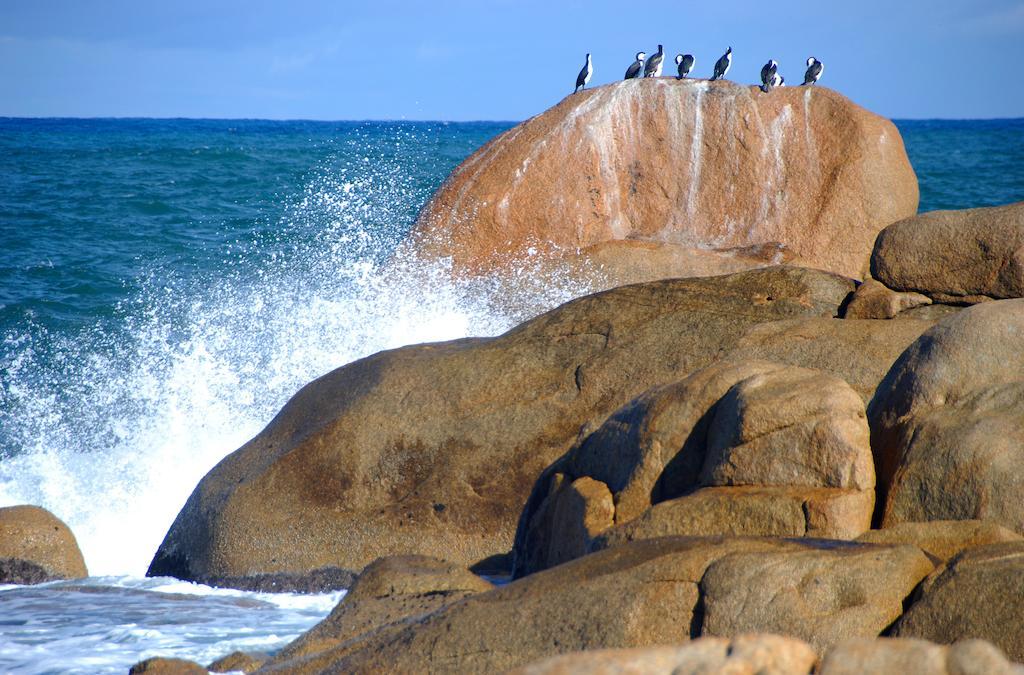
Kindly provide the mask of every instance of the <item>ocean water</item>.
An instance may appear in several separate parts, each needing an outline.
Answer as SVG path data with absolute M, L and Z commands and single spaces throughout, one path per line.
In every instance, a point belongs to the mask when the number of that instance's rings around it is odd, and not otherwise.
M 237 648 L 275 650 L 327 613 L 339 596 L 262 596 L 142 577 L 159 542 L 198 480 L 221 458 L 257 433 L 297 389 L 320 374 L 375 351 L 411 343 L 499 333 L 522 319 L 502 287 L 451 282 L 442 264 L 403 259 L 385 266 L 425 200 L 462 159 L 510 123 L 345 123 L 169 120 L 0 120 L 0 506 L 31 502 L 47 507 L 73 527 L 94 578 L 33 588 L 0 587 L 0 672 L 122 672 L 140 657 L 163 652 L 206 661 Z M 910 121 L 898 123 L 921 183 L 922 211 L 1024 201 L 1024 120 L 1003 121 Z M 587 290 L 570 280 L 556 280 L 517 303 L 524 308 L 550 307 Z

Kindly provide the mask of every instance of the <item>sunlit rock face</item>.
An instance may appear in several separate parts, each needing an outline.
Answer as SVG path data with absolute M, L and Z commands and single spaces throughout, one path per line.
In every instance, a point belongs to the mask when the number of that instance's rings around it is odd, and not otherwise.
M 450 177 L 425 208 L 416 226 L 415 246 L 424 254 L 451 257 L 456 272 L 495 271 L 529 250 L 575 251 L 608 241 L 639 240 L 663 242 L 705 250 L 734 249 L 778 242 L 803 264 L 857 277 L 861 276 L 877 233 L 886 225 L 916 213 L 919 195 L 916 177 L 908 161 L 900 134 L 893 124 L 825 88 L 781 88 L 768 93 L 731 82 L 662 78 L 619 82 L 569 96 L 553 108 L 505 132 L 467 159 Z

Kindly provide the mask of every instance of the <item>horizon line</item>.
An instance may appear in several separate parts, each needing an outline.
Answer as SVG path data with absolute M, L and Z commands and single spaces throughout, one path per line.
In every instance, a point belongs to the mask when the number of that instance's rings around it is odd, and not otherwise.
M 115 116 L 18 116 L 0 115 L 0 121 L 19 120 L 30 120 L 39 121 L 54 120 L 101 121 L 125 121 L 148 120 L 172 121 L 263 122 L 364 123 L 369 122 L 396 123 L 468 124 L 480 123 L 500 124 L 519 124 L 533 117 L 520 120 L 498 119 L 475 119 L 459 120 L 396 118 L 339 118 L 335 119 L 319 118 L 204 117 L 170 116 L 139 116 L 135 115 Z M 984 121 L 991 122 L 1024 120 L 1024 116 L 1017 117 L 979 117 L 975 118 L 957 117 L 900 117 L 884 118 L 893 121 L 927 122 L 931 121 L 954 122 Z

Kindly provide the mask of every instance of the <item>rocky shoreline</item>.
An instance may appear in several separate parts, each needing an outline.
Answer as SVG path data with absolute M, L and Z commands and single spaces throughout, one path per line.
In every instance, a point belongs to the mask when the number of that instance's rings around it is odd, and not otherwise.
M 582 260 L 607 272 L 605 289 L 545 312 L 500 336 L 403 347 L 345 365 L 302 388 L 261 433 L 218 464 L 197 486 L 153 558 L 149 573 L 242 588 L 312 590 L 351 585 L 348 595 L 324 621 L 275 655 L 233 655 L 208 667 L 165 658 L 139 663 L 132 672 L 523 672 L 1024 673 L 1024 570 L 1024 510 L 1020 498 L 1024 441 L 1024 204 L 916 215 L 917 186 L 895 127 L 826 89 L 779 91 L 763 99 L 754 88 L 636 81 L 588 90 L 497 138 L 458 168 L 426 208 L 409 243 L 426 255 L 457 255 L 456 273 L 508 273 L 508 259 L 543 231 L 557 247 L 544 258 L 563 271 Z M 0 569 L 50 569 L 46 551 L 10 549 L 0 508 Z M 705 186 L 713 178 L 736 198 L 692 197 L 697 175 Z M 621 122 L 642 118 L 652 137 L 635 138 Z M 711 225 L 729 220 L 747 224 L 725 236 Z M 553 177 L 559 160 L 579 175 Z M 730 157 L 737 146 L 750 155 L 737 166 Z M 495 586 L 481 572 L 512 579 Z

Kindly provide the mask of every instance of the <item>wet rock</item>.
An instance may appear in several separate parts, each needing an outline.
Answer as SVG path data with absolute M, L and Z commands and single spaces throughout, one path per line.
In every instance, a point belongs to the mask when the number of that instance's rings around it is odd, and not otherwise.
M 37 583 L 57 579 L 75 579 L 89 576 L 84 560 L 73 533 L 61 520 L 46 510 L 36 506 L 24 505 L 0 508 L 0 583 Z
M 351 571 L 335 567 L 323 567 L 308 572 L 296 573 L 281 572 L 233 576 L 202 576 L 195 581 L 214 587 L 227 588 L 253 592 L 272 593 L 323 593 L 350 588 L 357 575 Z
M 949 643 L 970 638 L 988 640 L 1016 661 L 1024 661 L 1024 591 L 1024 541 L 991 544 L 968 549 L 959 554 L 927 580 L 912 604 L 892 630 L 895 636 L 923 638 L 941 643 Z
M 39 564 L 30 561 L 17 558 L 0 558 L 0 584 L 14 584 L 27 585 L 43 583 L 60 579 L 60 577 L 54 576 Z
M 872 275 L 890 288 L 901 291 L 914 291 L 925 294 L 939 302 L 969 304 L 986 300 L 1024 297 L 1024 201 L 1006 206 L 923 213 L 889 225 L 877 237 L 871 259 Z
M 377 354 L 338 369 L 305 386 L 257 437 L 219 463 L 200 483 L 173 524 L 150 567 L 149 574 L 198 579 L 284 572 L 299 573 L 329 565 L 355 570 L 389 553 L 419 553 L 468 564 L 511 549 L 517 517 L 539 473 L 573 445 L 582 426 L 595 427 L 613 411 L 650 387 L 679 379 L 713 361 L 753 326 L 764 321 L 813 316 L 833 316 L 853 285 L 849 280 L 821 272 L 796 268 L 775 267 L 721 277 L 653 282 L 579 298 L 497 337 L 408 347 Z
M 725 82 L 665 79 L 618 82 L 575 95 L 492 140 L 457 168 L 424 209 L 414 231 L 413 246 L 421 255 L 450 258 L 457 272 L 484 272 L 505 269 L 529 247 L 569 252 L 611 241 L 648 240 L 719 249 L 781 244 L 806 265 L 860 277 L 878 232 L 887 225 L 917 212 L 918 187 L 897 127 L 826 88 L 781 89 L 765 97 L 756 88 Z

